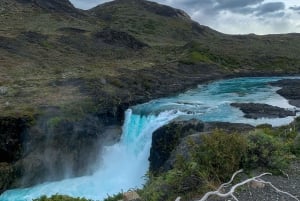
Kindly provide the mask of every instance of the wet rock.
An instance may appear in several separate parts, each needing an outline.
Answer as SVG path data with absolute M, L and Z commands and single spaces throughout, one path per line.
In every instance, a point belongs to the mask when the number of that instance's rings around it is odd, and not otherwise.
M 244 117 L 249 118 L 255 119 L 262 118 L 282 118 L 290 116 L 296 116 L 296 111 L 293 111 L 282 108 L 276 106 L 272 106 L 267 104 L 251 103 L 232 103 L 231 106 L 239 108 L 243 113 L 245 113 Z
M 13 181 L 14 173 L 12 166 L 8 163 L 6 163 L 0 162 L 0 194 L 11 185 Z
M 9 117 L 0 117 L 0 162 L 12 162 L 17 160 L 21 157 L 22 145 L 22 141 L 26 132 L 26 128 L 28 128 L 29 124 L 30 123 L 27 123 L 31 121 L 29 117 L 19 117 L 21 118 L 15 117 L 17 118 Z
M 14 163 L 22 157 L 23 143 L 26 133 L 32 121 L 32 119 L 28 117 L 0 117 L 0 193 L 6 189 L 11 187 L 18 176 L 15 170 Z

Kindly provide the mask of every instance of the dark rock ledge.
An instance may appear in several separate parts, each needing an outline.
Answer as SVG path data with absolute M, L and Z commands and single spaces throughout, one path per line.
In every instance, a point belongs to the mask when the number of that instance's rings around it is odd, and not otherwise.
M 267 104 L 253 103 L 232 103 L 231 106 L 239 108 L 243 113 L 245 113 L 244 117 L 249 118 L 255 119 L 262 118 L 282 118 L 290 116 L 296 116 L 296 110 L 294 110 L 294 111 L 282 108 L 276 106 L 272 106 Z

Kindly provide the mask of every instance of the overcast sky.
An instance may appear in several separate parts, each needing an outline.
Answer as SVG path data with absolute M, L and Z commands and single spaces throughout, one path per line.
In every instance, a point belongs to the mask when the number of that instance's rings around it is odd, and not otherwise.
M 191 16 L 193 20 L 198 21 L 201 25 L 206 25 L 221 32 L 231 34 L 245 34 L 249 33 L 262 34 L 287 33 L 294 32 L 300 32 L 300 0 L 151 0 L 153 1 L 184 10 Z M 69 0 L 77 7 L 83 9 L 88 9 L 110 0 Z

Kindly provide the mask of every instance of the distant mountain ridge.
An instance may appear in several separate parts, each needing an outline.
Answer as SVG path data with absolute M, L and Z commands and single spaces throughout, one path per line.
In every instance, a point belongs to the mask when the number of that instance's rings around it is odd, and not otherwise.
M 66 0 L 16 0 L 17 2 L 25 4 L 32 4 L 30 5 L 35 6 L 48 10 L 64 12 L 68 12 L 72 11 L 73 12 L 77 11 L 77 10 L 70 1 Z

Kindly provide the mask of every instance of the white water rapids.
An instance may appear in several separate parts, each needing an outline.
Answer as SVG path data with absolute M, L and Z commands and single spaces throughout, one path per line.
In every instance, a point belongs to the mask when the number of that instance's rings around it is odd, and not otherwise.
M 240 78 L 220 81 L 205 85 L 199 87 L 174 97 L 154 100 L 147 103 L 135 106 L 126 111 L 122 136 L 120 142 L 114 145 L 106 147 L 101 157 L 101 164 L 96 172 L 89 176 L 67 179 L 60 181 L 41 184 L 30 188 L 9 190 L 3 193 L 0 197 L 0 201 L 29 201 L 42 195 L 62 194 L 77 197 L 83 197 L 95 200 L 102 200 L 108 195 L 112 195 L 121 191 L 127 191 L 128 189 L 141 187 L 145 182 L 144 176 L 148 170 L 149 164 L 148 159 L 150 152 L 152 134 L 155 130 L 176 118 L 185 118 L 183 119 L 197 118 L 203 121 L 218 121 L 238 123 L 245 123 L 256 125 L 264 123 L 268 123 L 276 126 L 290 123 L 293 119 L 293 117 L 271 119 L 264 118 L 255 120 L 243 118 L 243 114 L 239 109 L 231 107 L 229 103 L 236 102 L 247 102 L 264 103 L 290 109 L 295 109 L 284 98 L 275 93 L 278 88 L 270 86 L 269 82 L 278 80 L 282 78 L 271 77 L 273 78 Z

